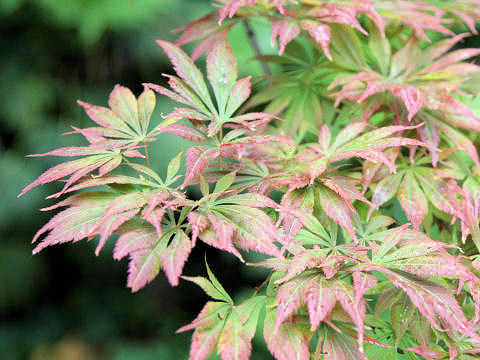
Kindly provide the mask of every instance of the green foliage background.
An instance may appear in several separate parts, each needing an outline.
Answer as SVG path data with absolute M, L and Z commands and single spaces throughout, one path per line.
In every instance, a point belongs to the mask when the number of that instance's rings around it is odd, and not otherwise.
M 206 301 L 206 296 L 192 284 L 181 283 L 178 288 L 172 289 L 162 276 L 140 293 L 132 294 L 125 287 L 127 262 L 118 263 L 112 260 L 108 246 L 98 258 L 92 257 L 95 242 L 71 244 L 49 249 L 33 257 L 30 241 L 33 235 L 51 215 L 37 210 L 50 204 L 44 197 L 55 189 L 44 186 L 19 199 L 15 198 L 21 189 L 48 168 L 58 163 L 56 158 L 24 158 L 26 154 L 45 152 L 81 140 L 58 135 L 70 130 L 70 125 L 87 126 L 88 120 L 76 103 L 77 98 L 100 106 L 106 104 L 108 94 L 116 83 L 131 87 L 136 94 L 140 94 L 142 82 L 162 83 L 161 72 L 172 72 L 155 39 L 175 40 L 171 30 L 212 10 L 208 0 L 0 0 L 0 121 L 0 182 L 2 189 L 0 204 L 1 221 L 0 282 L 0 347 L 2 360 L 86 360 L 111 359 L 120 360 L 187 359 L 191 333 L 175 335 L 175 329 L 192 320 Z M 194 252 L 185 274 L 204 274 L 203 256 L 206 252 L 211 265 L 227 288 L 240 296 L 243 289 L 234 283 L 252 286 L 258 285 L 262 275 L 243 271 L 230 257 L 200 246 Z M 259 64 L 246 61 L 254 55 L 241 27 L 230 38 L 244 74 L 260 73 Z M 161 171 L 184 144 L 174 137 L 165 136 L 150 151 L 155 168 Z M 156 116 L 169 112 L 173 106 L 170 102 L 159 98 Z M 255 352 L 256 359 L 271 358 L 260 350 Z M 270 37 L 258 24 L 260 36 Z

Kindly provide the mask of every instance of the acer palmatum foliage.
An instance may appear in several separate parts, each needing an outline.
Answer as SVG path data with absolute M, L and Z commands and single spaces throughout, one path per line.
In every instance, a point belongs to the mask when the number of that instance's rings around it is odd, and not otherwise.
M 174 74 L 167 75 L 169 89 L 149 82 L 138 99 L 129 89 L 116 85 L 108 101 L 109 108 L 79 102 L 95 125 L 72 131 L 85 137 L 89 145 L 61 148 L 42 155 L 76 158 L 51 168 L 23 190 L 22 194 L 39 185 L 59 181 L 63 188 L 50 198 L 66 197 L 44 211 L 63 208 L 35 235 L 35 253 L 51 245 L 98 237 L 97 255 L 113 234 L 117 234 L 113 258 L 130 258 L 127 284 L 134 292 L 149 284 L 162 270 L 173 287 L 182 279 L 197 283 L 212 299 L 203 308 L 197 318 L 177 331 L 193 331 L 190 359 L 203 360 L 216 350 L 222 359 L 248 359 L 252 352 L 251 341 L 262 318 L 266 345 L 276 359 L 474 359 L 480 357 L 480 230 L 479 226 L 480 180 L 478 152 L 480 119 L 471 104 L 478 93 L 479 67 L 471 60 L 480 53 L 478 49 L 451 49 L 473 33 L 480 16 L 478 1 L 226 0 L 216 1 L 217 10 L 181 28 L 177 44 L 157 41 L 172 63 Z M 198 240 L 243 261 L 250 250 L 264 254 L 263 262 L 242 264 L 270 269 L 270 275 L 248 300 L 238 303 L 231 298 L 207 266 L 208 277 L 182 276 L 183 268 Z M 278 42 L 278 55 L 258 55 L 259 62 L 276 64 L 274 73 L 253 80 L 258 86 L 252 91 L 252 77 L 238 79 L 238 64 L 226 37 L 233 26 L 259 17 L 271 23 L 272 45 Z M 190 148 L 170 161 L 165 179 L 149 167 L 148 144 L 161 138 L 167 132 L 192 142 Z M 167 96 L 179 105 L 159 123 L 150 124 L 156 96 Z M 188 198 L 186 187 L 200 185 L 201 199 Z M 193 62 L 206 52 L 206 76 Z M 191 57 L 178 46 L 197 40 Z M 185 174 L 179 174 L 182 161 L 186 164 Z

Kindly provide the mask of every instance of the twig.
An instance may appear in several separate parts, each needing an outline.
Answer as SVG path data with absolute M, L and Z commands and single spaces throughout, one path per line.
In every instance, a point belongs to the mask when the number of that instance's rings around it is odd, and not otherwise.
M 246 29 L 247 35 L 252 45 L 257 56 L 258 57 L 262 56 L 262 54 L 258 43 L 252 28 L 251 27 L 248 21 L 249 20 L 244 20 L 244 25 Z M 262 69 L 267 78 L 267 82 L 270 86 L 272 84 L 271 80 L 269 78 L 272 74 L 270 69 L 267 63 L 261 59 L 260 60 L 262 68 Z

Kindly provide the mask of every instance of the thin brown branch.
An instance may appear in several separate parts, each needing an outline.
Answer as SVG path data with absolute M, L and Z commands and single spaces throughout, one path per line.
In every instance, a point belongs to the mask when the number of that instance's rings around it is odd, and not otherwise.
M 259 45 L 252 28 L 249 23 L 248 20 L 244 20 L 243 22 L 249 39 L 257 56 L 257 57 L 261 57 L 262 55 Z M 261 59 L 260 60 L 261 65 L 264 73 L 266 75 L 268 84 L 271 85 L 271 81 L 269 77 L 272 75 L 271 71 L 267 63 Z

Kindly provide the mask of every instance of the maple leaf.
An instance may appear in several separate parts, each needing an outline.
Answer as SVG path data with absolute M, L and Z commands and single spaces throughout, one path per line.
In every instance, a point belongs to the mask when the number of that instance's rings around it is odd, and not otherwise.
M 464 243 L 469 234 L 471 234 L 472 238 L 478 249 L 480 246 L 480 231 L 478 221 L 480 206 L 480 187 L 478 181 L 473 178 L 469 178 L 464 183 L 462 191 L 463 198 L 461 202 L 463 216 L 462 223 L 462 239 Z
M 219 38 L 224 38 L 230 29 L 236 22 L 228 24 L 222 24 L 226 18 L 231 18 L 238 14 L 240 18 L 246 18 L 265 13 L 272 8 L 277 11 L 283 16 L 272 19 L 272 42 L 279 35 L 281 55 L 286 45 L 300 34 L 301 29 L 306 30 L 311 37 L 320 44 L 327 57 L 331 60 L 329 49 L 331 28 L 330 24 L 342 24 L 347 25 L 367 35 L 367 31 L 362 27 L 358 19 L 362 15 L 366 15 L 378 28 L 382 36 L 385 36 L 385 28 L 388 23 L 400 21 L 411 28 L 416 36 L 424 40 L 430 41 L 425 32 L 431 30 L 450 35 L 454 35 L 452 31 L 445 26 L 452 19 L 445 19 L 443 11 L 422 2 L 414 2 L 401 0 L 391 1 L 333 1 L 326 3 L 319 1 L 301 1 L 299 5 L 296 0 L 231 0 L 219 0 L 219 22 L 222 26 L 216 26 L 216 12 L 211 13 L 194 21 L 188 25 L 176 30 L 185 32 L 178 41 L 180 45 L 194 40 L 201 39 L 193 53 L 195 59 L 204 51 L 208 51 Z M 471 0 L 465 5 L 452 5 L 448 3 L 440 5 L 451 17 L 459 18 L 466 22 L 475 34 L 474 21 L 479 17 Z M 284 4 L 290 2 L 292 6 L 285 7 Z
M 428 204 L 429 202 L 443 212 L 459 218 L 464 222 L 465 216 L 461 209 L 460 201 L 456 196 L 462 192 L 452 179 L 457 176 L 454 172 L 447 168 L 441 169 L 437 169 L 426 166 L 425 161 L 421 161 L 424 163 L 419 163 L 414 167 L 408 166 L 395 174 L 387 176 L 377 184 L 373 190 L 372 202 L 378 206 L 380 206 L 396 196 L 402 208 L 411 222 L 415 229 L 418 229 L 423 220 L 428 213 Z
M 330 328 L 326 328 L 321 332 L 322 339 L 319 343 L 317 350 L 317 354 L 326 360 L 343 359 L 350 359 L 367 360 L 367 357 L 359 349 L 353 338 L 340 334 L 336 331 Z
M 235 25 L 235 21 L 231 24 L 223 24 L 219 26 L 217 18 L 218 11 L 215 11 L 197 19 L 185 26 L 180 27 L 171 31 L 174 33 L 183 32 L 181 36 L 176 40 L 176 45 L 180 46 L 191 42 L 200 39 L 200 40 L 193 50 L 191 56 L 194 61 L 198 59 L 203 53 L 211 50 L 219 40 L 226 39 L 226 37 L 231 28 Z
M 272 20 L 272 47 L 276 38 L 279 37 L 280 49 L 280 55 L 284 52 L 286 45 L 300 34 L 301 28 L 307 31 L 320 45 L 328 58 L 331 59 L 328 47 L 330 42 L 330 27 L 324 23 L 332 23 L 345 24 L 357 29 L 365 34 L 367 34 L 356 18 L 362 14 L 365 14 L 373 20 L 379 27 L 383 33 L 385 22 L 383 18 L 378 14 L 373 6 L 373 2 L 367 1 L 360 2 L 356 1 L 337 3 L 322 4 L 313 2 L 311 6 L 305 9 L 299 8 L 289 8 L 289 12 L 283 8 L 283 3 L 288 2 L 284 0 L 266 2 L 275 7 L 285 17 Z M 254 6 L 260 0 L 237 0 L 225 5 L 220 11 L 220 23 L 227 17 L 233 17 L 238 10 L 247 6 Z M 295 14 L 291 9 L 298 10 Z
M 217 346 L 217 348 L 222 360 L 246 360 L 250 357 L 251 349 L 251 341 L 255 333 L 256 328 L 260 311 L 264 304 L 265 298 L 261 296 L 256 296 L 247 300 L 238 306 L 234 305 L 232 300 L 213 274 L 207 264 L 208 279 L 200 277 L 193 278 L 187 277 L 183 278 L 194 282 L 201 287 L 207 294 L 220 301 L 208 301 L 197 317 L 191 323 L 180 328 L 176 332 L 182 332 L 190 330 L 195 330 L 192 338 L 192 342 L 190 354 L 190 359 L 202 360 L 208 357 Z
M 480 13 L 478 10 L 478 3 L 474 0 L 466 0 L 461 2 L 442 2 L 436 5 L 440 7 L 448 15 L 449 19 L 453 19 L 458 21 L 463 22 L 467 25 L 469 30 L 474 34 L 478 34 L 476 27 L 476 22 L 478 22 L 480 18 Z
M 269 216 L 257 208 L 268 207 L 277 207 L 276 203 L 264 196 L 256 194 L 224 194 L 222 187 L 216 187 L 215 192 L 198 201 L 198 208 L 192 214 L 196 214 L 188 219 L 195 231 L 202 240 L 215 247 L 228 251 L 242 259 L 240 254 L 233 245 L 237 246 L 245 250 L 252 250 L 275 256 L 280 256 L 280 251 L 274 243 L 282 241 L 277 229 Z M 232 184 L 234 178 L 228 175 L 223 180 L 221 179 L 217 185 L 227 181 Z
M 293 212 L 298 214 L 298 210 L 303 213 L 310 214 L 313 212 L 314 202 L 314 192 L 310 189 L 306 189 L 304 190 L 297 190 L 287 193 L 282 197 L 281 204 L 281 211 L 279 221 L 279 223 L 282 223 L 282 227 L 285 239 L 283 240 L 287 243 L 289 242 L 296 236 L 303 226 L 299 215 L 295 216 Z
M 100 233 L 101 229 L 96 228 L 96 222 L 100 219 L 110 203 L 114 198 L 114 194 L 105 192 L 95 192 L 93 193 L 84 193 L 76 194 L 59 203 L 54 207 L 49 208 L 51 209 L 68 205 L 69 208 L 60 212 L 56 215 L 34 235 L 33 242 L 37 241 L 44 233 L 49 232 L 34 249 L 32 253 L 37 253 L 46 247 L 71 241 L 75 242 L 87 237 L 95 236 Z
M 69 148 L 59 149 L 63 152 L 55 151 L 35 156 L 39 156 L 53 155 L 62 154 L 59 156 L 68 156 L 91 155 L 82 158 L 62 163 L 51 168 L 45 172 L 37 179 L 23 189 L 19 196 L 21 196 L 36 186 L 56 181 L 70 176 L 66 182 L 62 190 L 59 195 L 65 192 L 74 183 L 97 169 L 99 170 L 99 176 L 105 175 L 119 166 L 122 161 L 123 157 L 120 151 L 116 150 L 107 150 L 83 149 L 80 151 L 75 151 L 76 149 Z
M 278 303 L 277 311 L 275 321 L 275 326 L 274 331 L 277 332 L 281 324 L 287 319 L 297 312 L 304 304 L 304 299 L 303 294 L 305 285 L 311 280 L 311 276 L 302 276 L 289 281 L 284 284 L 279 288 L 276 299 Z
M 227 17 L 232 18 L 237 12 L 240 9 L 247 6 L 252 6 L 259 2 L 264 3 L 276 8 L 281 14 L 284 14 L 284 9 L 283 4 L 289 2 L 294 3 L 298 2 L 295 0 L 217 0 L 220 2 L 226 4 L 219 10 L 219 23 L 223 22 Z
M 339 281 L 330 282 L 322 276 L 309 274 L 304 274 L 296 277 L 280 286 L 276 295 L 277 309 L 275 321 L 275 330 L 276 332 L 287 319 L 291 319 L 302 307 L 306 306 L 309 314 L 311 327 L 312 331 L 317 328 L 319 324 L 327 318 L 337 302 L 338 301 L 351 318 L 358 330 L 359 349 L 363 349 L 364 334 L 363 333 L 363 326 L 365 314 L 365 300 L 362 298 L 365 292 L 376 284 L 376 280 L 373 276 L 364 274 L 358 274 L 354 276 L 355 289 L 345 282 Z M 275 282 L 284 281 L 284 279 L 280 279 Z M 313 260 L 314 256 L 313 253 L 311 257 Z M 313 266 L 319 266 L 318 263 Z
M 386 1 L 375 1 L 375 6 L 381 16 L 391 21 L 403 21 L 407 26 L 411 27 L 417 37 L 430 42 L 430 41 L 425 32 L 427 30 L 433 30 L 448 35 L 455 35 L 452 31 L 445 26 L 449 21 L 443 18 L 444 13 L 436 7 L 422 1 L 418 1 L 414 2 L 406 0 L 390 0 Z
M 309 134 L 317 132 L 322 123 L 323 115 L 328 109 L 328 104 L 321 100 L 327 96 L 325 89 L 330 83 L 325 79 L 329 72 L 323 68 L 328 64 L 328 60 L 314 49 L 312 55 L 304 49 L 300 42 L 295 40 L 287 44 L 283 56 L 270 55 L 258 57 L 261 60 L 282 67 L 282 71 L 268 77 L 272 84 L 256 93 L 248 101 L 244 108 L 250 109 L 266 103 L 264 112 L 281 117 L 284 121 L 279 122 L 278 126 L 285 130 L 288 135 L 293 136 L 299 141 Z
M 332 140 L 330 130 L 325 124 L 322 128 L 319 137 L 318 144 L 310 145 L 298 155 L 298 159 L 305 162 L 308 168 L 311 185 L 315 181 L 323 185 L 314 187 L 315 194 L 317 201 L 328 216 L 341 226 L 356 240 L 356 236 L 353 224 L 356 211 L 350 200 L 359 200 L 372 205 L 349 181 L 347 177 L 338 177 L 327 175 L 329 162 L 334 162 L 357 157 L 386 164 L 393 172 L 397 171 L 394 165 L 382 152 L 386 148 L 407 145 L 423 145 L 423 143 L 413 139 L 390 136 L 396 132 L 407 130 L 412 128 L 397 126 L 385 127 L 360 135 L 367 124 L 360 122 L 351 124 L 342 130 L 334 140 Z M 307 186 L 307 182 L 300 187 Z
M 128 88 L 116 85 L 109 97 L 109 102 L 110 109 L 103 107 L 92 105 L 78 100 L 78 104 L 82 106 L 90 119 L 97 123 L 101 127 L 97 127 L 82 129 L 75 129 L 75 132 L 82 134 L 91 144 L 103 145 L 107 148 L 117 147 L 120 148 L 136 144 L 143 141 L 153 141 L 149 137 L 149 127 L 151 116 L 155 106 L 155 97 L 153 92 L 146 88 L 142 94 L 136 99 L 132 92 Z
M 264 336 L 268 349 L 277 360 L 288 360 L 292 359 L 301 360 L 309 360 L 309 343 L 310 337 L 307 331 L 299 325 L 297 321 L 289 321 L 280 325 L 275 332 L 275 312 L 267 307 L 267 311 L 264 324 Z
M 114 255 L 115 260 L 119 260 L 128 255 L 130 259 L 129 266 L 129 274 L 127 284 L 134 293 L 153 280 L 163 268 L 171 285 L 176 287 L 184 265 L 192 248 L 191 242 L 182 229 L 177 229 L 175 223 L 171 223 L 164 225 L 160 237 L 155 229 L 146 227 L 138 229 L 122 231 L 120 236 L 115 246 Z
M 393 163 L 384 155 L 383 151 L 387 148 L 409 145 L 418 146 L 427 146 L 418 140 L 401 137 L 392 137 L 394 133 L 416 128 L 415 127 L 395 126 L 388 126 L 373 130 L 361 135 L 359 135 L 366 126 L 366 122 L 350 124 L 338 135 L 334 142 L 324 141 L 322 136 L 319 137 L 319 144 L 312 145 L 305 153 L 300 155 L 303 158 L 315 161 L 311 166 L 311 177 L 314 178 L 324 172 L 326 161 L 334 162 L 356 157 L 371 161 L 384 163 L 392 172 L 397 172 Z M 325 124 L 321 130 L 326 134 L 331 132 Z
M 236 116 L 232 115 L 250 95 L 251 87 L 249 77 L 237 81 L 237 61 L 226 38 L 222 38 L 210 49 L 207 58 L 207 76 L 214 91 L 216 107 L 210 96 L 203 76 L 199 70 L 185 52 L 175 45 L 164 41 L 157 41 L 169 58 L 173 65 L 178 77 L 168 75 L 171 91 L 159 85 L 147 83 L 145 86 L 180 103 L 187 105 L 190 108 L 179 108 L 166 117 L 177 120 L 184 118 L 201 122 L 209 121 L 207 133 L 208 137 L 212 137 L 217 134 L 222 126 L 227 123 L 245 124 L 263 119 L 273 118 L 274 116 L 262 113 L 253 113 Z
M 475 339 L 479 338 L 476 332 L 469 323 L 456 300 L 447 288 L 435 282 L 423 279 L 405 272 L 398 272 L 390 270 L 385 267 L 377 265 L 367 266 L 364 269 L 379 271 L 386 275 L 394 286 L 404 291 L 421 314 L 429 321 L 434 329 L 441 330 L 436 320 L 438 315 L 449 329 L 462 332 Z M 418 248 L 422 247 L 420 242 Z M 394 246 L 391 243 L 389 247 Z M 397 236 L 396 241 L 399 241 Z
M 333 309 L 336 303 L 336 298 L 334 293 L 330 288 L 325 280 L 321 277 L 312 278 L 305 286 L 304 291 L 305 300 L 307 305 L 312 331 L 316 329 L 319 325 L 329 314 Z
M 429 46 L 431 47 L 421 52 L 418 42 L 412 37 L 405 46 L 392 56 L 389 73 L 382 74 L 370 69 L 359 72 L 350 77 L 340 78 L 330 85 L 330 88 L 346 84 L 341 91 L 331 94 L 336 100 L 336 105 L 345 99 L 361 103 L 372 96 L 376 96 L 375 101 L 380 103 L 384 100 L 376 95 L 387 91 L 404 104 L 408 114 L 409 123 L 421 108 L 427 108 L 440 111 L 449 115 L 443 118 L 447 121 L 462 122 L 464 126 L 477 127 L 480 120 L 475 115 L 468 107 L 453 97 L 451 93 L 458 91 L 459 86 L 466 78 L 468 74 L 478 72 L 479 68 L 475 65 L 461 62 L 461 61 L 480 54 L 478 49 L 462 49 L 445 54 L 451 47 L 465 36 L 457 36 Z
M 59 180 L 70 176 L 58 196 L 65 192 L 70 186 L 93 171 L 98 170 L 98 177 L 109 173 L 118 167 L 125 157 L 145 157 L 135 149 L 138 143 L 152 141 L 153 139 L 148 131 L 151 115 L 155 106 L 155 98 L 153 92 L 146 88 L 137 100 L 130 90 L 124 87 L 117 85 L 111 93 L 109 101 L 110 109 L 92 105 L 79 101 L 78 103 L 83 107 L 90 118 L 100 126 L 83 129 L 74 128 L 74 133 L 80 133 L 90 142 L 89 146 L 60 148 L 43 154 L 31 155 L 32 156 L 51 156 L 74 157 L 82 156 L 82 158 L 70 161 L 57 165 L 43 173 L 39 178 L 23 189 L 19 197 L 36 186 Z

